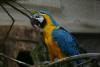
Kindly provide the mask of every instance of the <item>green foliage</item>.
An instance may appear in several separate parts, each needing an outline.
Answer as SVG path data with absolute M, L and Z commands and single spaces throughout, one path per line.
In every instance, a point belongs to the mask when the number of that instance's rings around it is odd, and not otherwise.
M 34 63 L 38 64 L 44 61 L 49 61 L 48 56 L 48 52 L 46 50 L 45 46 L 42 45 L 44 44 L 39 44 L 36 48 L 32 50 L 31 54 L 34 61 Z

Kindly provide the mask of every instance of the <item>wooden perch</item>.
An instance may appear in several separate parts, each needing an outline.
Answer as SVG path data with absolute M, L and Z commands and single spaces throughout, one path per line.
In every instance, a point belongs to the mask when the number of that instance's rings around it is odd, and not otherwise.
M 37 64 L 36 66 L 50 66 L 55 64 L 58 63 L 66 61 L 70 61 L 84 58 L 95 57 L 99 57 L 100 55 L 100 53 L 85 53 L 87 54 L 82 54 L 68 57 L 66 57 L 57 61 L 50 63 L 46 65 L 42 64 Z M 11 60 L 18 63 L 25 65 L 29 67 L 36 67 L 34 66 L 36 65 L 31 65 L 21 61 L 11 58 L 6 55 L 2 53 L 0 53 L 0 56 L 4 56 L 3 57 Z
M 54 64 L 66 61 L 70 61 L 79 59 L 92 57 L 99 57 L 100 55 L 100 53 L 86 53 L 86 54 L 74 55 L 75 56 L 66 57 L 57 61 L 50 63 L 46 66 L 49 66 L 54 65 Z

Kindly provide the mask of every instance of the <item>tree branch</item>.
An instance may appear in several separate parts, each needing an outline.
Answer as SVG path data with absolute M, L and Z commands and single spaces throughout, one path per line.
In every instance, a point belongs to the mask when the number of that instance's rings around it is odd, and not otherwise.
M 29 67 L 34 67 L 34 66 L 21 61 L 17 60 L 6 55 L 2 53 L 0 53 L 0 57 L 1 56 L 8 59 L 21 64 L 25 65 Z
M 88 53 L 84 54 L 76 55 L 74 56 L 66 57 L 57 61 L 53 62 L 48 64 L 48 66 L 54 65 L 54 64 L 66 61 L 78 60 L 81 59 L 88 58 L 92 57 L 90 58 L 95 57 L 99 57 L 100 55 L 100 53 Z

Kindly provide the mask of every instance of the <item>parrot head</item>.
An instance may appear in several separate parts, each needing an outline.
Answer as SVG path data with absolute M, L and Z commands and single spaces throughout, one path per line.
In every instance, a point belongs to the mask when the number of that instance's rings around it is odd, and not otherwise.
M 32 18 L 32 23 L 31 21 L 32 26 L 35 25 L 36 25 L 41 28 L 43 28 L 48 25 L 52 25 L 59 26 L 59 25 L 50 14 L 44 11 L 33 11 Z
M 36 25 L 41 28 L 44 28 L 46 26 L 46 22 L 47 23 L 44 15 L 47 15 L 45 14 L 44 13 L 35 11 L 32 16 L 32 19 L 31 23 L 32 25 Z

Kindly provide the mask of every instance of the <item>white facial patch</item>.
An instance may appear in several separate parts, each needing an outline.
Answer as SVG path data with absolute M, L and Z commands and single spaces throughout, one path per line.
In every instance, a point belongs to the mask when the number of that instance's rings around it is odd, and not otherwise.
M 37 13 L 39 14 L 34 14 L 32 17 L 39 21 L 41 24 L 43 22 L 44 18 L 41 14 Z
M 38 17 L 40 18 L 35 18 L 41 23 L 42 23 L 44 19 L 44 17 L 42 16 Z

